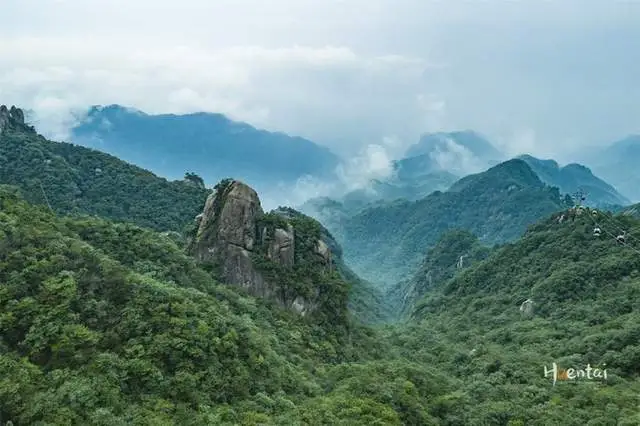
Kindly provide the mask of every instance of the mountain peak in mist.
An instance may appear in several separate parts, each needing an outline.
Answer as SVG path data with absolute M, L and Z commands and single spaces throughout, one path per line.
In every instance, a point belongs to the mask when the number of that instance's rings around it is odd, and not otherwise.
M 406 157 L 412 157 L 431 153 L 435 150 L 445 148 L 449 148 L 448 144 L 453 143 L 464 148 L 475 156 L 485 160 L 498 160 L 503 156 L 487 139 L 475 131 L 469 130 L 464 131 L 444 132 L 429 133 L 422 135 L 418 143 L 411 146 L 406 153 Z
M 505 158 L 486 138 L 471 130 L 462 131 L 430 133 L 422 135 L 419 141 L 407 150 L 405 157 L 409 158 L 425 156 L 420 162 L 424 163 L 431 163 L 430 169 L 440 171 L 444 170 L 460 176 L 481 171 Z

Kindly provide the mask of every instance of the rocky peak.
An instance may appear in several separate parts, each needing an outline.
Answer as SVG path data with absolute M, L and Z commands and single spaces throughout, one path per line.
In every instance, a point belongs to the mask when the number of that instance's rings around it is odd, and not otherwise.
M 28 129 L 33 131 L 33 129 L 25 124 L 24 112 L 19 108 L 12 106 L 9 108 L 5 105 L 0 105 L 0 134 L 4 132 L 7 129 Z
M 274 300 L 280 305 L 304 315 L 312 313 L 321 307 L 321 293 L 318 287 L 309 288 L 310 276 L 329 276 L 333 273 L 331 248 L 322 240 L 322 227 L 312 219 L 290 209 L 279 209 L 273 212 L 265 213 L 255 190 L 240 181 L 227 179 L 217 184 L 214 191 L 207 199 L 202 213 L 196 217 L 196 231 L 189 248 L 190 252 L 198 261 L 213 265 L 221 280 L 225 283 L 240 286 L 255 296 Z

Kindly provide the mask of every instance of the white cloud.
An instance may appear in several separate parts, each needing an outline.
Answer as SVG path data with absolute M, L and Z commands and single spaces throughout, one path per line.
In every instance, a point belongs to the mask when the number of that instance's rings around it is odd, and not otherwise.
M 0 57 L 11 59 L 0 62 L 0 83 L 4 103 L 18 103 L 36 111 L 40 127 L 48 134 L 59 138 L 65 136 L 61 130 L 72 121 L 69 112 L 94 104 L 118 104 L 131 105 L 150 113 L 210 111 L 224 113 L 235 119 L 249 122 L 255 125 L 314 137 L 313 125 L 305 132 L 304 124 L 312 117 L 321 135 L 337 113 L 344 116 L 339 119 L 353 119 L 349 112 L 363 115 L 359 124 L 365 124 L 367 103 L 379 104 L 392 100 L 387 94 L 401 99 L 410 95 L 410 91 L 396 91 L 397 82 L 393 76 L 413 78 L 413 84 L 418 84 L 421 71 L 426 65 L 424 60 L 397 56 L 366 57 L 344 47 L 325 47 L 317 48 L 297 46 L 271 49 L 257 46 L 236 47 L 214 50 L 182 46 L 162 48 L 132 44 L 122 45 L 96 40 L 20 38 L 0 45 Z M 300 120 L 291 120 L 291 112 L 308 115 Z
M 423 131 L 473 129 L 517 152 L 521 136 L 513 137 L 514 129 L 531 129 L 536 138 L 526 146 L 537 154 L 553 154 L 589 142 L 603 142 L 640 130 L 640 51 L 636 45 L 640 35 L 640 3 L 591 0 L 492 2 L 401 0 L 215 0 L 22 0 L 3 3 L 0 19 L 0 102 L 17 104 L 37 111 L 40 125 L 54 135 L 64 135 L 64 127 L 74 119 L 64 111 L 94 104 L 120 103 L 151 112 L 184 112 L 205 110 L 224 113 L 259 126 L 305 136 L 352 156 L 384 135 L 396 134 L 402 141 L 415 141 Z
M 430 158 L 439 165 L 441 169 L 449 171 L 454 174 L 459 176 L 463 176 L 467 174 L 476 173 L 486 169 L 487 164 L 474 155 L 469 149 L 457 143 L 452 139 L 447 137 L 443 139 L 444 145 L 437 145 L 434 151 L 429 154 Z

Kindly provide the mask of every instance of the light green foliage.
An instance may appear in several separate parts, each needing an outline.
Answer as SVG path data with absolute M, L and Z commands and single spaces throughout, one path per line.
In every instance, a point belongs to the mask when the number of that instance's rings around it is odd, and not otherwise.
M 531 178 L 526 169 L 516 168 L 498 179 L 503 194 L 484 193 L 465 179 L 454 190 L 480 204 L 479 210 L 454 207 L 462 195 L 435 194 L 428 199 L 435 205 L 398 203 L 369 225 L 388 239 L 375 242 L 383 251 L 410 236 L 422 235 L 425 241 L 400 246 L 397 259 L 427 256 L 421 267 L 434 272 L 428 283 L 418 274 L 414 278 L 422 298 L 407 322 L 373 328 L 361 326 L 346 314 L 344 302 L 350 285 L 351 307 L 356 297 L 357 314 L 381 318 L 369 307 L 384 300 L 366 291 L 366 285 L 342 263 L 339 247 L 325 228 L 293 210 L 281 209 L 260 219 L 269 229 L 291 223 L 296 230 L 298 270 L 272 271 L 283 287 L 305 292 L 320 289 L 325 307 L 317 321 L 309 321 L 215 281 L 211 274 L 185 253 L 180 236 L 78 214 L 92 213 L 160 229 L 182 229 L 202 207 L 206 194 L 194 185 L 167 183 L 100 154 L 66 145 L 56 146 L 35 135 L 6 132 L 0 145 L 0 180 L 20 187 L 0 187 L 0 423 L 19 425 L 495 425 L 635 425 L 639 424 L 640 367 L 640 254 L 608 238 L 594 239 L 589 215 L 560 224 L 552 217 L 529 228 L 520 240 L 487 251 L 467 230 L 442 234 L 450 225 L 443 220 L 454 215 L 463 229 L 496 231 L 495 235 L 516 235 L 530 218 L 543 216 L 561 200 L 556 192 L 532 182 L 534 190 L 511 188 Z M 542 371 L 554 361 L 564 367 L 606 364 L 610 376 L 606 382 L 553 383 Z M 76 213 L 72 216 L 55 216 L 38 198 L 40 170 L 61 163 L 44 182 L 55 211 Z M 333 249 L 335 269 L 320 268 L 312 252 L 319 237 Z M 632 236 L 640 235 L 640 222 L 630 215 L 615 217 Z M 92 159 L 100 159 L 102 172 L 113 170 L 109 181 L 87 176 L 96 166 Z M 517 308 L 528 297 L 535 301 L 532 317 L 523 317 Z M 474 260 L 461 270 L 451 266 L 462 252 Z M 62 150 L 42 167 L 35 159 Z M 484 210 L 486 227 L 470 216 Z M 140 206 L 123 209 L 123 199 Z M 40 206 L 21 200 L 20 192 Z
M 554 217 L 533 226 L 521 240 L 497 249 L 485 260 L 475 264 L 432 289 L 417 307 L 410 325 L 393 329 L 387 336 L 418 362 L 437 365 L 461 380 L 462 399 L 457 404 L 462 408 L 459 419 L 467 424 L 563 424 L 630 424 L 637 418 L 640 383 L 640 317 L 637 302 L 640 298 L 640 254 L 610 238 L 597 239 L 592 236 L 593 221 L 586 215 L 560 225 Z M 550 369 L 553 361 L 565 368 L 580 368 L 606 365 L 609 376 L 607 382 L 561 382 L 553 386 L 551 377 L 544 378 L 544 366 Z M 635 235 L 640 230 L 640 222 L 619 215 L 615 220 Z M 524 317 L 519 310 L 520 304 L 530 297 L 534 302 L 533 317 Z
M 296 316 L 218 284 L 169 238 L 152 231 L 93 218 L 57 218 L 44 207 L 33 207 L 20 200 L 15 190 L 1 188 L 0 201 L 0 419 L 22 424 L 253 424 L 266 423 L 293 424 L 300 419 L 347 417 L 352 425 L 397 417 L 392 404 L 375 396 L 363 399 L 353 395 L 332 397 L 327 387 L 334 365 L 380 358 L 385 351 L 370 332 L 353 325 L 346 334 L 330 327 L 337 318 L 328 318 L 316 325 L 302 321 Z M 319 413 L 313 398 L 322 398 L 329 411 Z M 319 282 L 319 286 L 332 286 L 333 277 Z M 344 406 L 344 397 L 358 405 Z

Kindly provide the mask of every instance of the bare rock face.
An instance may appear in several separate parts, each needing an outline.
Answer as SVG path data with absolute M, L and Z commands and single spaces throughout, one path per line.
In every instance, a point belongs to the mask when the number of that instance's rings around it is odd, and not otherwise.
M 253 266 L 250 256 L 256 241 L 256 218 L 263 213 L 257 193 L 251 188 L 239 181 L 233 181 L 227 183 L 207 198 L 203 212 L 198 219 L 199 224 L 192 251 L 198 260 L 205 262 L 214 262 L 220 266 L 222 278 L 229 283 L 237 285 L 246 289 L 254 295 L 262 297 L 271 297 L 271 291 L 265 284 L 261 274 L 257 272 Z
M 271 260 L 286 267 L 293 267 L 295 259 L 295 245 L 294 230 L 290 223 L 286 230 L 277 227 L 274 231 L 273 239 L 269 243 L 267 253 L 267 257 Z
M 0 135 L 7 129 L 18 129 L 30 131 L 34 132 L 35 130 L 31 127 L 26 125 L 25 121 L 24 112 L 20 109 L 12 105 L 10 109 L 5 105 L 0 105 Z
M 280 277 L 272 274 L 267 277 L 262 268 L 255 262 L 272 264 L 281 275 L 296 268 L 296 230 L 285 216 L 277 216 L 276 224 L 263 221 L 265 216 L 257 193 L 247 185 L 237 180 L 225 180 L 216 186 L 216 190 L 207 199 L 202 213 L 195 218 L 197 231 L 189 249 L 191 253 L 197 260 L 216 265 L 221 279 L 226 283 L 242 287 L 252 295 L 273 300 L 283 307 L 290 309 L 304 316 L 318 309 L 319 292 L 317 289 L 300 294 L 290 288 L 284 288 L 277 282 Z M 331 251 L 325 243 L 318 239 L 315 250 L 310 254 L 321 257 L 324 267 L 331 264 Z
M 210 195 L 206 201 L 197 235 L 197 240 L 209 241 L 213 239 L 217 242 L 210 248 L 218 249 L 226 245 L 233 245 L 251 251 L 256 241 L 256 230 L 255 226 L 257 217 L 263 213 L 259 198 L 254 190 L 242 182 L 232 181 L 225 187 Z
M 331 252 L 327 244 L 323 241 L 319 239 L 316 243 L 315 253 L 323 260 L 325 264 L 330 265 L 331 261 Z

